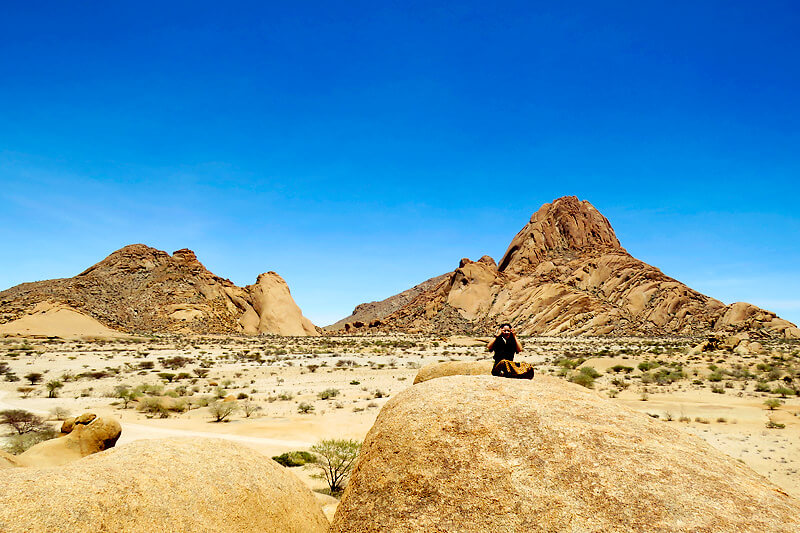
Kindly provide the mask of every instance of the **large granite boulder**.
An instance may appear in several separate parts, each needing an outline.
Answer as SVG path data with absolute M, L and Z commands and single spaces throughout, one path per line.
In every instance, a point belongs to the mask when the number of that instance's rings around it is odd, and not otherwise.
M 61 467 L 5 469 L 0 484 L 0 530 L 5 533 L 70 531 L 93 532 L 273 532 L 326 533 L 328 522 L 311 491 L 288 470 L 250 448 L 226 440 L 171 438 L 138 441 L 81 459 Z
M 796 531 L 800 525 L 800 501 L 788 496 L 761 476 L 692 435 L 603 398 L 584 388 L 546 375 L 530 381 L 505 380 L 486 376 L 449 376 L 420 383 L 398 394 L 385 405 L 367 436 L 334 519 L 331 532 L 406 532 L 429 531 L 466 532 L 689 532 Z

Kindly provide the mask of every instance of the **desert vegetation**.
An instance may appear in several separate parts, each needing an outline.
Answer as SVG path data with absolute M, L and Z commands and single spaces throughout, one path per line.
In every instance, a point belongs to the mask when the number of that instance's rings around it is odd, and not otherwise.
M 364 335 L 292 338 L 275 336 L 192 336 L 166 335 L 114 340 L 68 341 L 57 339 L 0 339 L 0 409 L 22 408 L 42 417 L 57 418 L 50 411 L 108 413 L 128 424 L 153 425 L 178 433 L 186 429 L 217 434 L 267 435 L 318 442 L 321 437 L 361 441 L 387 399 L 411 385 L 419 368 L 433 362 L 481 360 L 488 357 L 483 339 L 421 335 Z M 731 349 L 717 343 L 713 349 L 698 349 L 705 338 L 553 338 L 522 337 L 525 349 L 520 359 L 536 364 L 536 373 L 557 376 L 694 433 L 754 467 L 784 487 L 800 486 L 794 455 L 800 459 L 800 397 L 800 342 L 769 340 L 750 341 L 746 349 Z M 282 449 L 266 448 L 271 456 L 299 449 L 295 444 Z M 11 425 L 2 442 L 13 440 Z M 763 442 L 756 454 L 753 441 Z

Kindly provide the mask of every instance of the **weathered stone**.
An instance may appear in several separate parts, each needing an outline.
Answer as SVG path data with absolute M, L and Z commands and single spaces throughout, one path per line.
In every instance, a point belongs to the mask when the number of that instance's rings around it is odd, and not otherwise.
M 685 532 L 796 531 L 800 524 L 800 503 L 736 460 L 720 452 L 697 437 L 608 400 L 586 389 L 549 376 L 538 376 L 532 381 L 505 380 L 486 376 L 448 376 L 418 384 L 396 395 L 385 405 L 368 434 L 332 524 L 333 533 L 444 531 L 451 532 L 553 532 L 566 531 L 629 532 Z
M 59 531 L 79 531 L 87 533 L 156 531 L 185 532 L 270 532 L 325 533 L 329 525 L 319 504 L 309 489 L 288 470 L 251 449 L 237 443 L 215 439 L 156 439 L 138 441 L 88 457 L 59 468 L 21 468 L 4 470 L 0 495 L 0 531 L 7 533 L 39 533 Z
M 62 426 L 62 436 L 57 438 L 40 442 L 16 457 L 19 466 L 34 467 L 42 467 L 63 465 L 110 448 L 115 445 L 121 434 L 121 427 L 118 421 L 112 418 L 98 417 L 91 413 L 87 413 L 73 419 L 66 420 Z
M 493 364 L 492 360 L 486 361 L 450 361 L 438 363 L 431 363 L 420 368 L 414 380 L 414 384 L 421 383 L 433 379 L 446 376 L 459 375 L 490 375 Z

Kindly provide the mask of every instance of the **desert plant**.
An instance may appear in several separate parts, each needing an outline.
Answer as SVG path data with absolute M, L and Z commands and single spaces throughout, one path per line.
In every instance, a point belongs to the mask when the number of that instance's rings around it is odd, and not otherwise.
M 313 463 L 321 471 L 317 476 L 325 479 L 332 495 L 340 493 L 351 471 L 360 449 L 361 444 L 356 440 L 333 439 L 326 439 L 313 446 L 310 451 L 316 456 Z
M 296 451 L 292 452 L 287 452 L 271 458 L 285 467 L 293 467 L 302 466 L 308 463 L 312 463 L 315 461 L 315 457 L 312 453 L 305 451 Z
M 49 427 L 42 418 L 29 411 L 18 409 L 4 410 L 0 412 L 0 425 L 8 425 L 20 435 L 25 433 L 43 430 Z
M 615 373 L 618 373 L 623 372 L 627 374 L 633 372 L 634 368 L 629 366 L 618 364 L 609 368 L 609 370 Z
M 317 394 L 319 399 L 326 400 L 334 398 L 338 396 L 340 392 L 338 389 L 333 388 L 329 388 Z
M 216 401 L 209 403 L 208 408 L 211 415 L 215 422 L 222 422 L 239 408 L 238 402 L 234 401 L 225 402 L 223 401 Z
M 58 396 L 58 390 L 64 386 L 63 382 L 56 380 L 52 380 L 46 383 L 46 387 L 48 391 L 48 398 L 54 398 Z
M 773 394 L 777 394 L 781 396 L 781 398 L 786 398 L 788 394 L 789 395 L 794 395 L 795 393 L 796 392 L 792 389 L 786 387 L 780 386 L 775 388 L 771 391 Z
M 779 399 L 775 398 L 770 398 L 766 400 L 762 403 L 767 407 L 768 410 L 774 410 L 784 403 L 784 402 Z
M 258 405 L 250 400 L 242 401 L 241 408 L 246 418 L 248 418 L 252 415 L 263 409 Z
M 27 398 L 30 394 L 32 392 L 36 389 L 32 386 L 21 386 L 16 388 L 16 390 L 21 394 L 22 398 Z
M 640 371 L 645 372 L 658 367 L 660 366 L 660 363 L 653 361 L 643 361 L 637 365 L 637 367 Z
M 23 453 L 31 447 L 41 442 L 54 438 L 58 436 L 58 432 L 48 426 L 35 431 L 27 432 L 23 434 L 18 434 L 8 437 L 3 447 L 6 452 L 17 455 Z
M 32 372 L 25 375 L 24 378 L 29 381 L 31 385 L 35 385 L 40 382 L 43 378 L 43 374 L 39 372 Z
M 50 419 L 60 421 L 66 420 L 70 415 L 70 411 L 63 407 L 57 406 L 50 410 Z
M 298 406 L 298 412 L 302 414 L 308 414 L 314 411 L 315 410 L 314 406 L 306 402 L 301 402 Z
M 785 424 L 776 422 L 770 418 L 767 422 L 766 424 L 766 428 L 771 429 L 783 429 L 785 428 Z

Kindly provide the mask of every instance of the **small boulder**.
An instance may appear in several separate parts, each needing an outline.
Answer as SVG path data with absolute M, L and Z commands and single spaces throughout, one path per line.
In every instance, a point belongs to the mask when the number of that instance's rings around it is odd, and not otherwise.
M 418 372 L 414 380 L 414 384 L 421 383 L 433 379 L 445 376 L 460 375 L 490 375 L 493 367 L 493 361 L 489 360 L 487 361 L 450 361 L 438 363 L 431 363 L 422 367 Z
M 62 425 L 62 436 L 38 443 L 16 457 L 19 466 L 36 467 L 59 466 L 113 447 L 121 434 L 121 426 L 117 420 L 105 417 L 97 417 L 93 414 L 88 413 L 75 418 L 67 419 Z

